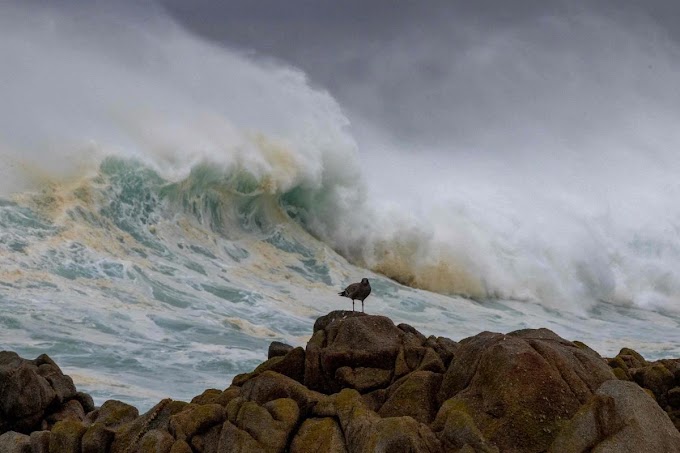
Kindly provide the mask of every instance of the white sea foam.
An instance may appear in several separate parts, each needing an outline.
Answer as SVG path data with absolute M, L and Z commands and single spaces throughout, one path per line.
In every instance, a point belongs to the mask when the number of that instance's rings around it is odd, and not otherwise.
M 6 63 L 4 72 L 1 147 L 5 154 L 5 192 L 68 176 L 77 180 L 94 172 L 102 157 L 113 154 L 138 158 L 170 180 L 182 180 L 200 163 L 217 169 L 216 180 L 241 171 L 253 176 L 258 192 L 287 197 L 289 211 L 308 229 L 351 260 L 410 285 L 449 294 L 529 300 L 576 311 L 600 301 L 677 310 L 680 290 L 680 245 L 676 237 L 680 214 L 675 204 L 680 187 L 674 178 L 680 168 L 675 149 L 680 139 L 668 126 L 676 123 L 678 113 L 664 108 L 657 86 L 631 89 L 631 78 L 619 80 L 612 89 L 590 80 L 582 62 L 562 59 L 571 49 L 538 49 L 514 62 L 507 55 L 519 55 L 546 23 L 528 31 L 510 32 L 505 41 L 490 32 L 467 57 L 466 79 L 485 68 L 506 68 L 517 80 L 519 93 L 532 91 L 514 70 L 520 65 L 545 68 L 545 78 L 554 83 L 568 72 L 567 98 L 602 88 L 629 110 L 613 112 L 607 104 L 599 105 L 594 130 L 588 130 L 577 140 L 560 140 L 554 123 L 536 120 L 536 109 L 516 105 L 517 116 L 546 129 L 541 139 L 531 143 L 490 141 L 482 146 L 500 148 L 491 153 L 454 144 L 449 152 L 405 154 L 394 143 L 373 141 L 360 159 L 342 110 L 327 93 L 309 87 L 303 72 L 207 44 L 157 14 L 145 27 L 93 13 L 87 26 L 56 10 L 5 8 L 3 19 L 1 52 Z M 640 34 L 637 42 L 608 21 L 589 19 L 571 24 L 587 37 L 604 28 L 602 42 L 584 54 L 585 61 L 597 62 L 598 74 L 631 69 L 604 57 L 615 42 L 623 42 L 622 52 L 635 62 L 643 57 L 656 67 L 674 69 L 676 51 L 657 37 Z M 602 115 L 609 115 L 615 124 L 632 124 L 623 134 L 604 126 Z M 113 32 L 89 35 L 96 23 Z M 655 121 L 642 119 L 634 108 L 644 108 Z M 487 130 L 493 136 L 512 131 L 492 126 Z M 384 161 L 394 159 L 388 174 L 379 171 Z M 543 93 L 554 85 L 542 82 L 536 86 Z M 650 38 L 659 47 L 649 53 Z M 567 103 L 561 94 L 552 100 Z M 559 30 L 565 24 L 549 22 Z

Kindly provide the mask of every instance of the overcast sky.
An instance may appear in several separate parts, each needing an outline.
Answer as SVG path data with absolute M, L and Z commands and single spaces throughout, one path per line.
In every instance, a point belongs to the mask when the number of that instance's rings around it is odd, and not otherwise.
M 593 116 L 610 116 L 619 107 L 598 105 L 581 106 L 589 118 L 581 125 L 579 106 L 569 105 L 580 90 L 584 101 L 592 101 L 594 91 L 606 98 L 619 98 L 617 89 L 630 91 L 612 80 L 622 73 L 635 73 L 642 90 L 651 91 L 660 83 L 654 55 L 646 62 L 644 53 L 673 52 L 680 35 L 680 3 L 671 1 L 598 1 L 586 2 L 528 0 L 516 1 L 433 1 L 233 0 L 226 2 L 215 0 L 162 0 L 162 4 L 178 22 L 192 31 L 218 43 L 277 58 L 306 71 L 312 84 L 331 91 L 349 115 L 360 134 L 363 124 L 375 123 L 396 140 L 412 145 L 445 146 L 454 139 L 464 145 L 478 142 L 480 124 L 501 129 L 494 134 L 503 136 L 509 128 L 515 131 L 528 121 L 555 117 L 553 124 L 545 127 L 580 129 L 591 123 Z M 538 98 L 527 105 L 520 105 L 529 97 Z M 561 93 L 563 84 L 568 93 Z
M 95 9 L 115 18 L 112 27 L 123 23 L 152 29 L 160 9 L 192 33 L 221 46 L 235 48 L 259 58 L 272 58 L 305 71 L 312 86 L 329 91 L 349 117 L 360 145 L 387 142 L 411 149 L 488 149 L 553 148 L 564 145 L 578 148 L 594 136 L 631 130 L 633 112 L 648 112 L 649 117 L 676 109 L 680 102 L 680 86 L 677 82 L 680 57 L 680 2 L 665 0 L 608 0 L 575 2 L 563 0 L 477 0 L 408 1 L 388 0 L 121 0 L 115 3 L 102 0 L 25 0 L 16 4 L 41 3 L 67 12 L 86 28 L 88 12 Z M 92 34 L 119 36 L 93 24 Z

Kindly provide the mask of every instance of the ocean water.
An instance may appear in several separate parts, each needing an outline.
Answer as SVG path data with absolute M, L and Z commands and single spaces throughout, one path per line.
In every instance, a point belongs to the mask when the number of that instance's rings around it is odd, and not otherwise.
M 49 353 L 74 380 L 78 388 L 92 394 L 98 403 L 114 397 L 146 409 L 165 396 L 186 400 L 208 388 L 226 388 L 235 374 L 249 371 L 265 359 L 269 342 L 276 340 L 303 346 L 309 338 L 315 318 L 335 309 L 350 309 L 350 301 L 335 294 L 347 284 L 367 275 L 374 291 L 366 302 L 366 311 L 411 324 L 427 335 L 442 335 L 458 340 L 485 330 L 505 332 L 517 329 L 547 327 L 567 338 L 583 341 L 605 355 L 614 355 L 622 346 L 632 346 L 650 359 L 680 355 L 679 315 L 600 302 L 579 313 L 561 311 L 536 302 L 496 299 L 472 299 L 414 289 L 351 263 L 288 217 L 284 200 L 253 193 L 248 184 L 228 176 L 216 182 L 209 167 L 196 168 L 186 180 L 170 183 L 137 161 L 110 157 L 103 162 L 97 175 L 73 185 L 3 201 L 0 207 L 1 287 L 0 344 L 27 357 Z
M 329 93 L 311 86 L 303 72 L 282 64 L 208 44 L 163 18 L 148 21 L 141 28 L 109 18 L 89 23 L 58 11 L 4 6 L 0 18 L 0 56 L 3 61 L 0 118 L 0 346 L 30 358 L 46 352 L 98 403 L 114 397 L 146 409 L 164 397 L 186 400 L 208 388 L 226 388 L 235 374 L 249 371 L 264 360 L 271 340 L 304 346 L 316 318 L 334 309 L 350 309 L 351 301 L 336 294 L 349 283 L 368 277 L 373 288 L 365 311 L 411 324 L 426 335 L 442 335 L 457 340 L 482 332 L 547 327 L 568 339 L 583 341 L 603 355 L 615 355 L 622 346 L 633 347 L 648 358 L 680 357 L 680 216 L 674 134 L 659 147 L 656 128 L 640 127 L 635 132 L 656 137 L 637 147 L 610 148 L 622 140 L 587 145 L 587 154 L 560 148 L 535 154 L 540 173 L 520 156 L 508 152 L 495 159 L 467 154 L 420 155 L 417 161 L 356 144 L 347 115 Z M 657 119 L 672 120 L 676 114 L 659 108 Z

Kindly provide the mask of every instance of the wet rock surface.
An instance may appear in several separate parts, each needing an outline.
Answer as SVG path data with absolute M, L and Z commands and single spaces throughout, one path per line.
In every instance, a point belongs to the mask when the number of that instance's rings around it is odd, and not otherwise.
M 568 341 L 546 329 L 522 330 L 506 334 L 483 332 L 458 343 L 444 337 L 427 337 L 407 324 L 396 325 L 388 318 L 338 310 L 316 320 L 312 337 L 305 348 L 273 342 L 266 361 L 251 372 L 237 376 L 226 389 L 208 389 L 188 402 L 163 400 L 143 415 L 127 403 L 111 400 L 96 408 L 90 396 L 78 391 L 70 380 L 46 354 L 30 361 L 8 351 L 0 352 L 0 452 L 161 452 L 165 453 L 270 452 L 573 452 L 680 451 L 680 358 L 649 362 L 632 349 L 625 348 L 614 358 L 604 359 L 582 343 Z

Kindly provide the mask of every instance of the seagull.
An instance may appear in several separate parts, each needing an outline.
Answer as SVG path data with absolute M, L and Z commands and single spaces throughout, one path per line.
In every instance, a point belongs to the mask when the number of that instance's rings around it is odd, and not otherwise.
M 346 289 L 338 294 L 338 295 L 350 298 L 352 299 L 353 307 L 354 312 L 354 300 L 361 300 L 362 304 L 362 314 L 364 311 L 364 300 L 368 297 L 371 292 L 371 287 L 367 278 L 363 278 L 360 283 L 353 283 L 349 285 Z

